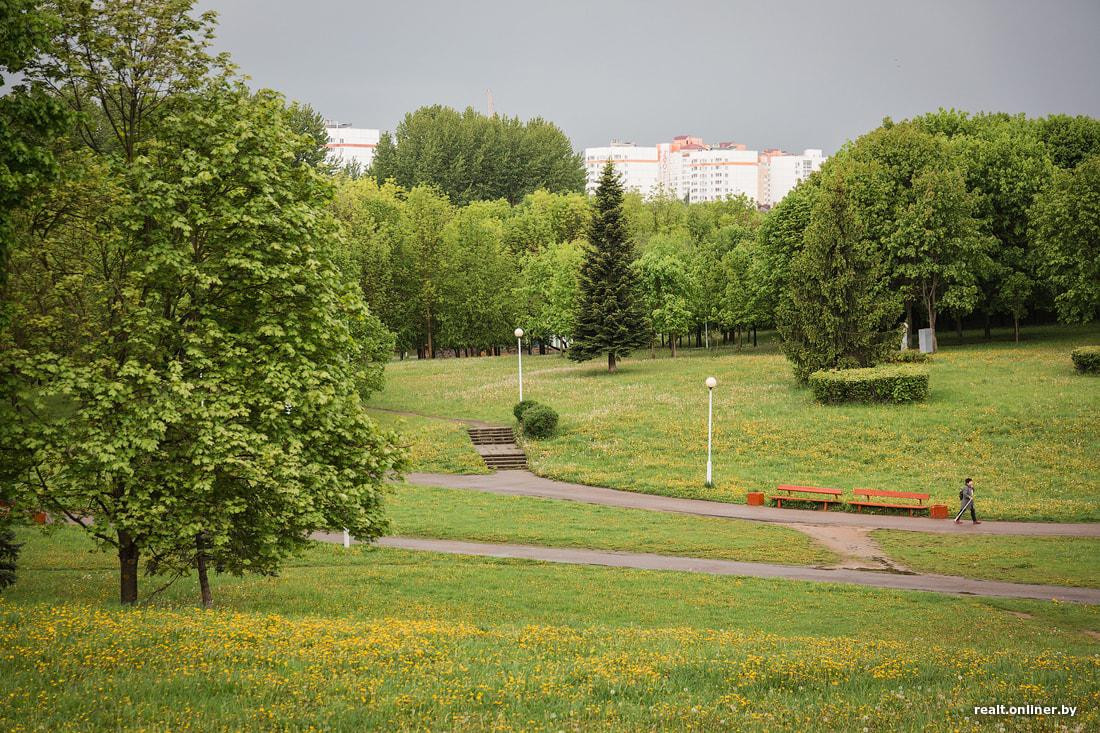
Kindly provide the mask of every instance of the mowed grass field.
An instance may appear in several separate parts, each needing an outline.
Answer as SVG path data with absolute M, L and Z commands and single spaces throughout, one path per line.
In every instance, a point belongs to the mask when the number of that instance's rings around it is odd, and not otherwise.
M 559 436 L 525 444 L 534 472 L 565 480 L 659 494 L 742 502 L 747 490 L 771 490 L 780 482 L 850 489 L 860 487 L 927 492 L 953 506 L 963 477 L 975 477 L 980 511 L 986 518 L 1100 521 L 1100 379 L 1075 373 L 1069 355 L 1075 346 L 1100 342 L 1100 326 L 1027 328 L 1019 345 L 1003 335 L 988 343 L 971 333 L 962 343 L 946 332 L 931 367 L 931 395 L 927 402 L 914 405 L 817 405 L 808 390 L 798 388 L 771 335 L 765 335 L 758 349 L 684 350 L 673 360 L 663 351 L 654 359 L 644 349 L 625 361 L 617 374 L 607 374 L 605 361 L 575 364 L 557 355 L 524 357 L 525 397 L 550 404 L 562 415 Z M 394 362 L 387 368 L 387 387 L 370 401 L 375 406 L 510 423 L 517 391 L 515 356 Z M 714 488 L 703 487 L 706 446 L 706 377 L 713 375 L 720 381 L 715 391 Z
M 409 471 L 465 474 L 488 474 L 489 470 L 473 447 L 465 427 L 458 423 L 412 415 L 402 415 L 380 410 L 368 410 L 369 416 L 383 429 L 396 431 L 402 438 L 401 442 L 408 449 Z
M 839 558 L 797 530 L 765 523 L 616 508 L 545 499 L 506 496 L 470 491 L 402 485 L 388 499 L 387 514 L 391 520 L 393 533 L 406 536 L 598 549 L 799 565 L 829 565 Z
M 915 532 L 879 530 L 870 534 L 888 556 L 917 572 L 943 574 L 1012 582 L 1091 587 L 1100 587 L 1100 539 L 1067 537 L 976 536 L 943 535 Z
M 62 526 L 46 537 L 26 530 L 21 580 L 0 599 L 0 730 L 310 730 L 778 730 L 836 731 L 1001 730 L 1091 730 L 1100 725 L 1100 607 L 878 590 L 857 587 L 585 567 L 318 545 L 275 578 L 214 578 L 215 611 L 197 611 L 195 581 L 181 581 L 143 607 L 122 610 L 112 603 L 118 583 L 114 557 L 93 551 L 78 530 Z M 974 704 L 1074 704 L 1076 718 L 975 718 Z M 144 578 L 146 592 L 158 579 Z

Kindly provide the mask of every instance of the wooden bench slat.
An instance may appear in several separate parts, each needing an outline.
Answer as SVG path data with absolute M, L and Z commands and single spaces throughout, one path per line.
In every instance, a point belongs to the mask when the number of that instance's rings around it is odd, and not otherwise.
M 911 504 L 896 504 L 873 502 L 864 502 L 850 501 L 849 504 L 853 506 L 871 506 L 891 508 L 911 509 L 916 510 L 927 510 L 931 508 L 927 505 Z
M 790 485 L 780 485 L 775 489 L 778 491 L 821 494 L 825 495 L 840 496 L 843 492 L 840 490 L 828 488 L 810 487 Z
M 857 495 L 872 497 L 900 498 L 915 499 L 921 501 L 930 499 L 930 494 L 925 493 L 892 491 L 869 489 L 856 489 L 852 492 Z

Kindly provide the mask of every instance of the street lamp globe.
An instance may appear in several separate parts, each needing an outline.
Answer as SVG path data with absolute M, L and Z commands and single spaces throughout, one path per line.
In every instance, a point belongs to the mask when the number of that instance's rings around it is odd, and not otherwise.
M 516 328 L 514 332 L 515 337 L 518 339 L 523 337 L 524 333 L 523 329 L 521 328 Z
M 708 389 L 713 389 L 717 384 L 716 378 L 712 377 L 708 377 L 705 383 Z

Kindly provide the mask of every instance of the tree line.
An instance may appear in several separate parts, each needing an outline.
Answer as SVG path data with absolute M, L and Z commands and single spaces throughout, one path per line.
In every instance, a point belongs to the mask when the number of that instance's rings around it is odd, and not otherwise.
M 713 327 L 724 337 L 753 333 L 756 327 L 778 327 L 790 355 L 815 342 L 831 343 L 834 352 L 809 361 L 795 356 L 800 380 L 816 367 L 874 362 L 860 343 L 897 344 L 903 322 L 913 339 L 921 326 L 936 331 L 944 315 L 960 330 L 967 318 L 989 331 L 993 318 L 1008 317 L 1016 327 L 1029 313 L 1075 323 L 1094 319 L 1100 311 L 1096 217 L 1100 121 L 1056 114 L 1042 119 L 942 110 L 898 123 L 890 121 L 848 144 L 766 215 L 745 199 L 690 204 L 667 197 L 649 201 L 627 192 L 620 203 L 635 295 L 644 314 L 638 337 L 674 350 L 687 336 L 700 345 Z M 573 340 L 586 290 L 581 266 L 592 243 L 594 202 L 578 194 L 537 190 L 513 205 L 504 200 L 457 205 L 430 182 L 408 187 L 362 179 L 339 182 L 339 211 L 364 262 L 362 285 L 373 310 L 396 335 L 400 350 L 420 355 L 494 353 L 511 342 L 511 329 L 521 324 L 537 343 L 567 349 Z

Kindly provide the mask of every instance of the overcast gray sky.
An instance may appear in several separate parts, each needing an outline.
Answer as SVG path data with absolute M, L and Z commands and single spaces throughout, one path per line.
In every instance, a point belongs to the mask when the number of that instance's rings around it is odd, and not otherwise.
M 314 0 L 199 0 L 198 8 L 219 11 L 218 50 L 227 50 L 255 85 L 271 87 L 314 107 L 328 117 L 391 131 L 406 112 L 434 103 L 486 110 L 486 89 L 492 89 L 497 113 L 550 119 L 564 129 L 578 148 L 606 144 L 611 137 L 650 145 L 682 133 L 746 143 L 750 148 L 823 148 L 831 154 L 844 142 L 876 126 L 886 114 L 898 119 L 942 107 L 1041 114 L 1056 112 L 1100 116 L 1100 2 L 1096 0 L 836 0 L 679 1 L 473 0 L 467 2 Z

